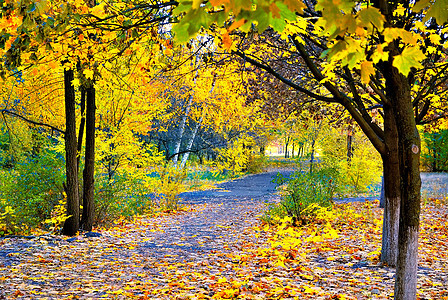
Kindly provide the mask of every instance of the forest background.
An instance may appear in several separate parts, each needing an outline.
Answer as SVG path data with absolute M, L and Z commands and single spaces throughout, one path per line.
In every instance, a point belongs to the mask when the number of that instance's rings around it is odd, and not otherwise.
M 250 5 L 213 1 L 135 3 L 38 1 L 16 4 L 4 1 L 2 8 L 2 46 L 3 64 L 1 148 L 1 222 L 3 234 L 27 233 L 35 229 L 56 230 L 64 224 L 63 233 L 74 235 L 80 228 L 91 231 L 94 225 L 133 215 L 178 208 L 177 196 L 181 191 L 204 184 L 200 179 L 224 179 L 264 169 L 266 147 L 274 140 L 283 139 L 301 163 L 305 158 L 312 163 L 302 166 L 312 173 L 317 148 L 323 156 L 323 167 L 333 174 L 341 197 L 352 192 L 365 192 L 372 182 L 378 181 L 385 166 L 386 211 L 400 212 L 400 198 L 411 213 L 385 215 L 392 226 L 385 236 L 392 246 L 384 255 L 393 266 L 398 256 L 398 216 L 403 218 L 401 225 L 418 229 L 420 192 L 418 179 L 420 151 L 426 170 L 447 171 L 446 81 L 446 9 L 443 1 L 420 1 L 416 5 L 398 1 L 385 8 L 383 2 L 359 2 L 356 7 L 351 1 L 285 2 L 260 1 Z M 397 187 L 390 185 L 389 174 L 402 178 Z M 414 128 L 417 123 L 424 140 L 422 148 Z M 405 241 L 413 241 L 412 231 Z M 399 96 L 393 89 L 406 93 Z

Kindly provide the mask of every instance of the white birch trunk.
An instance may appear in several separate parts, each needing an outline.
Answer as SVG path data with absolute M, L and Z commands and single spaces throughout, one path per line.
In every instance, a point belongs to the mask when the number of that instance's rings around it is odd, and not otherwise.
M 200 127 L 203 120 L 203 113 L 200 119 L 197 123 L 194 129 L 190 140 L 187 146 L 186 150 L 187 152 L 183 155 L 180 167 L 182 169 L 184 168 L 188 159 L 190 151 L 194 142 L 194 140 L 197 134 L 199 127 Z M 209 93 L 212 94 L 215 86 L 216 78 L 215 76 L 213 80 L 212 86 Z
M 182 140 L 185 129 L 186 120 L 187 120 L 191 106 L 193 95 L 190 95 L 188 101 L 187 106 L 185 110 L 185 114 L 182 117 L 178 132 L 177 139 L 174 149 L 174 153 L 173 162 L 175 166 L 177 166 L 179 154 L 178 154 L 180 150 Z M 196 80 L 197 79 L 193 80 L 196 81 Z
M 184 168 L 188 159 L 190 151 L 194 142 L 196 136 L 199 128 L 201 125 L 203 119 L 202 115 L 200 119 L 197 123 L 194 129 L 191 137 L 186 149 L 187 152 L 182 156 L 182 159 L 180 167 L 182 169 Z

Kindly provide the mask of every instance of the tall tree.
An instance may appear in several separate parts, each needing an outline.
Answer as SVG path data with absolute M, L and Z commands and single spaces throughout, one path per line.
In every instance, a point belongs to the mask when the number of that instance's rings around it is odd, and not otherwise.
M 224 45 L 244 60 L 271 74 L 308 98 L 342 105 L 352 116 L 383 158 L 385 174 L 385 192 L 386 196 L 382 259 L 397 267 L 395 299 L 416 299 L 417 260 L 420 201 L 420 181 L 419 170 L 420 140 L 416 124 L 432 121 L 427 116 L 430 109 L 438 109 L 435 103 L 441 98 L 446 99 L 446 91 L 443 83 L 448 79 L 445 74 L 447 53 L 444 44 L 447 37 L 443 25 L 448 19 L 448 14 L 443 0 L 418 2 L 416 6 L 409 1 L 342 1 L 320 0 L 315 7 L 311 1 L 305 1 L 306 7 L 294 23 L 282 24 L 272 19 L 276 16 L 290 17 L 288 7 L 276 2 L 266 11 L 270 13 L 270 22 L 263 21 L 245 11 L 235 2 L 213 1 L 206 9 L 215 13 L 210 19 L 220 22 L 215 10 L 225 13 L 233 11 L 234 15 L 227 24 L 227 30 L 220 34 Z M 258 22 L 256 27 L 262 33 L 271 23 L 275 32 L 267 30 L 262 36 L 253 31 L 246 35 L 247 43 L 232 43 L 230 33 L 236 28 L 251 32 L 253 19 Z M 383 118 L 383 124 L 375 123 L 372 112 L 380 108 Z M 259 47 L 261 40 L 275 47 L 271 52 Z M 192 6 L 186 15 L 197 14 L 199 7 Z M 439 111 L 436 118 L 446 116 L 444 112 Z M 191 17 L 185 18 L 185 23 L 191 23 Z M 183 32 L 179 25 L 177 32 L 189 36 Z M 436 20 L 427 20 L 435 16 Z M 236 34 L 235 39 L 243 34 Z
M 73 70 L 69 69 L 64 71 L 65 106 L 66 118 L 65 142 L 66 164 L 66 188 L 65 188 L 67 196 L 67 214 L 69 217 L 64 224 L 63 228 L 63 232 L 65 235 L 72 236 L 78 232 L 79 228 L 79 218 L 80 214 L 79 209 L 79 194 L 78 177 L 77 154 L 76 124 L 75 103 L 75 92 L 72 83 L 74 76 Z

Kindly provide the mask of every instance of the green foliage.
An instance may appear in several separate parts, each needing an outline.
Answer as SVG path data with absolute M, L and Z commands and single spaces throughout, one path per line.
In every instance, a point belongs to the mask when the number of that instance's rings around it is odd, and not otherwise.
M 6 168 L 10 168 L 14 167 L 14 164 L 25 159 L 27 155 L 31 152 L 36 141 L 33 137 L 33 131 L 22 121 L 8 118 L 6 124 L 5 122 L 0 124 L 0 167 Z
M 275 204 L 271 204 L 264 218 L 265 221 L 271 222 L 276 219 L 282 219 L 287 216 L 292 219 L 293 224 L 300 225 L 306 224 L 315 221 L 319 215 L 322 208 L 328 208 L 332 206 L 332 201 L 335 189 L 335 185 L 332 174 L 333 170 L 323 169 L 313 173 L 305 173 L 298 171 L 292 174 L 289 180 L 285 179 L 282 175 L 277 176 L 275 181 L 279 186 L 283 185 L 282 195 L 280 203 Z
M 5 199 L 0 199 L 0 236 L 12 234 L 18 234 L 23 232 L 29 228 L 25 225 L 20 225 L 17 223 L 18 221 L 14 208 L 8 205 Z
M 29 152 L 22 155 L 21 161 L 16 161 L 12 169 L 2 171 L 3 175 L 3 183 L 0 187 L 0 196 L 6 201 L 2 208 L 11 207 L 14 214 L 9 217 L 15 218 L 17 226 L 21 227 L 25 226 L 36 227 L 43 221 L 51 217 L 52 211 L 62 198 L 64 174 L 64 161 L 62 155 L 56 152 L 48 140 L 40 140 L 43 144 L 39 148 L 35 148 L 32 153 Z
M 251 174 L 255 174 L 263 172 L 264 170 L 267 165 L 267 159 L 265 155 L 261 154 L 251 154 L 248 159 L 247 168 L 247 172 Z
M 435 172 L 448 171 L 448 130 L 443 130 L 432 132 L 424 132 L 423 135 L 422 164 L 427 170 Z
M 129 173 L 122 170 L 116 173 L 110 178 L 96 171 L 95 180 L 95 211 L 94 224 L 109 223 L 121 217 L 128 218 L 132 216 L 149 212 L 153 209 L 153 205 L 152 201 L 148 196 L 148 192 L 143 181 L 139 178 L 134 177 Z

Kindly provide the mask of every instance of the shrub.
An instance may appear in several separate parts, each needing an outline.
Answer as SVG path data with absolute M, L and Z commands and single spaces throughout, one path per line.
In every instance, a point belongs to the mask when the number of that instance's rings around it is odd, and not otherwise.
M 48 146 L 46 146 L 37 153 L 28 155 L 21 162 L 16 162 L 13 169 L 3 170 L 3 175 L 2 184 L 0 187 L 0 196 L 5 200 L 4 208 L 9 206 L 14 212 L 14 216 L 16 221 L 16 226 L 23 227 L 23 226 L 36 227 L 44 220 L 50 218 L 54 207 L 63 197 L 63 182 L 64 176 L 63 169 L 64 161 L 62 157 Z
M 328 208 L 332 206 L 332 200 L 335 189 L 335 185 L 332 175 L 333 171 L 327 169 L 312 173 L 296 172 L 292 174 L 289 180 L 285 179 L 281 174 L 274 179 L 277 185 L 283 186 L 281 193 L 281 200 L 279 203 L 270 205 L 264 219 L 266 221 L 271 222 L 277 218 L 282 218 L 289 216 L 295 225 L 302 225 L 314 221 L 319 214 L 322 208 Z

